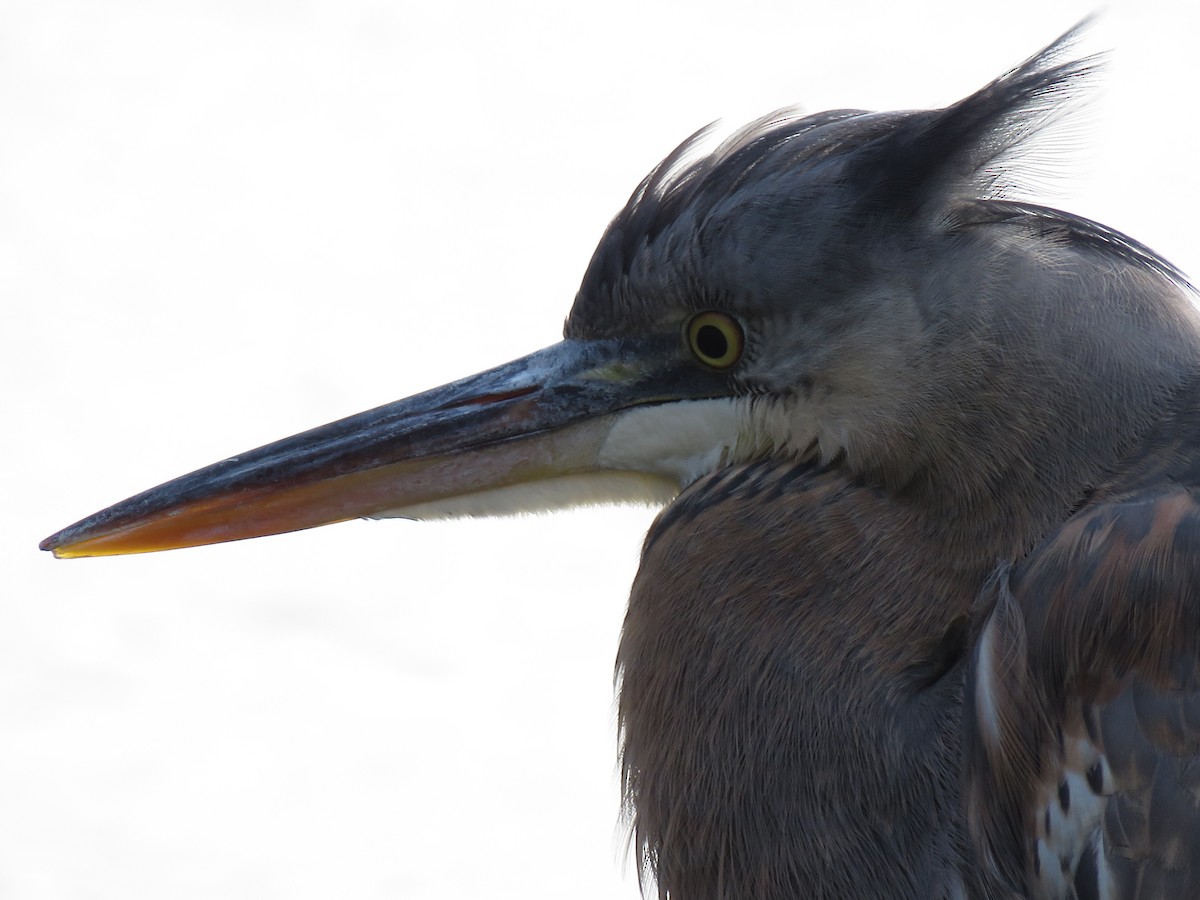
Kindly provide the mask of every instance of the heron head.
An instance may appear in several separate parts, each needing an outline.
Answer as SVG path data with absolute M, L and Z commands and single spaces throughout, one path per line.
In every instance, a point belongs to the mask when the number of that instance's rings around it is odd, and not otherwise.
M 953 450 L 970 412 L 1009 362 L 1040 352 L 1047 336 L 1028 333 L 1028 323 L 1046 321 L 1045 309 L 1087 299 L 1081 286 L 1055 284 L 1071 267 L 1072 241 L 1087 240 L 1091 223 L 1011 201 L 1021 186 L 1018 159 L 1034 137 L 1075 107 L 1099 61 L 1096 57 L 1070 58 L 1082 25 L 985 87 L 948 108 L 884 113 L 840 109 L 804 117 L 786 109 L 752 123 L 706 154 L 710 128 L 689 137 L 644 179 L 606 231 L 589 265 L 564 331 L 569 340 L 626 339 L 656 334 L 694 369 L 722 374 L 725 387 L 716 398 L 691 398 L 675 414 L 726 420 L 721 451 L 701 457 L 726 463 L 768 454 L 843 463 L 853 471 L 894 485 L 906 483 Z M 661 411 L 642 409 L 626 417 L 648 431 Z
M 483 515 L 598 501 L 667 501 L 684 486 L 716 468 L 767 455 L 841 462 L 857 474 L 899 484 L 955 453 L 949 433 L 961 432 L 998 347 L 991 329 L 996 285 L 1023 272 L 1046 281 L 1056 246 L 1103 237 L 1003 200 L 1010 183 L 1004 163 L 1028 137 L 1055 117 L 1096 62 L 1068 58 L 1078 28 L 969 98 L 940 110 L 886 113 L 845 110 L 811 115 L 775 114 L 751 124 L 710 152 L 702 152 L 708 128 L 686 140 L 649 174 L 608 227 L 587 270 L 559 344 L 495 369 L 219 462 L 90 516 L 42 542 L 59 556 L 101 555 L 173 548 L 289 531 L 356 517 Z M 1137 245 L 1115 242 L 1124 257 L 1137 257 Z

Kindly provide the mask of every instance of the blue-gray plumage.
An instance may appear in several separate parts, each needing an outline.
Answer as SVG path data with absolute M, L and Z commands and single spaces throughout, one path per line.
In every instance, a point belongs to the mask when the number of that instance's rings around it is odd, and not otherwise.
M 1097 223 L 1016 199 L 1013 158 L 1072 102 L 1098 62 L 1071 58 L 1074 31 L 969 98 L 940 111 L 777 114 L 752 124 L 706 156 L 698 132 L 650 173 L 606 231 L 585 275 L 560 344 L 496 369 L 226 460 L 104 510 L 42 542 L 60 557 L 139 552 L 271 534 L 351 517 L 481 514 L 605 498 L 671 501 L 648 533 L 617 657 L 625 805 L 647 889 L 675 900 L 826 898 L 1198 898 L 1200 893 L 1200 321 L 1185 277 L 1143 245 Z

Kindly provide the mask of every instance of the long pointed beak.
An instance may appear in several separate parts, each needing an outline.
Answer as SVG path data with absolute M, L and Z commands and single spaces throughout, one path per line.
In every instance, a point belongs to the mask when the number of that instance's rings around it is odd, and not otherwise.
M 567 478 L 605 470 L 604 448 L 617 414 L 634 406 L 720 396 L 728 392 L 725 379 L 686 363 L 677 342 L 661 339 L 566 341 L 489 371 L 285 439 L 217 463 L 144 492 L 78 522 L 44 540 L 39 546 L 61 558 L 139 553 L 222 542 L 293 531 L 360 517 L 420 515 L 444 500 L 514 488 L 530 482 Z M 658 491 L 665 500 L 679 485 L 660 484 Z

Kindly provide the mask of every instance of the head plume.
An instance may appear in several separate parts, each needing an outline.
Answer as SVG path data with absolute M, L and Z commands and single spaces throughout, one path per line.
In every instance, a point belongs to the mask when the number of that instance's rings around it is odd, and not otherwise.
M 710 125 L 688 137 L 646 176 L 605 231 L 585 275 L 566 330 L 579 338 L 604 333 L 616 322 L 645 327 L 647 294 L 657 294 L 664 283 L 705 282 L 694 263 L 707 252 L 703 244 L 735 214 L 753 230 L 756 211 L 767 209 L 759 229 L 774 230 L 788 216 L 799 234 L 846 237 L 847 228 L 871 227 L 870 222 L 925 216 L 952 221 L 961 207 L 978 201 L 1009 198 L 1020 191 L 1020 171 L 1012 163 L 1033 139 L 1074 109 L 1102 60 L 1098 54 L 1073 59 L 1073 52 L 1091 20 L 1085 20 L 1018 66 L 961 101 L 941 109 L 876 113 L 857 110 L 835 110 L 802 117 L 793 110 L 779 110 L 745 126 L 709 154 L 700 149 L 714 127 Z M 751 231 L 743 242 L 752 242 L 759 236 Z

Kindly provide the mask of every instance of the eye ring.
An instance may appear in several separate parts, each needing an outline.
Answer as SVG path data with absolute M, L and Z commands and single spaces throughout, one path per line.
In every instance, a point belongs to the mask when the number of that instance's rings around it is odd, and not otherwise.
M 689 348 L 699 361 L 710 368 L 721 371 L 729 369 L 739 361 L 744 351 L 744 334 L 738 322 L 726 314 L 715 311 L 705 311 L 694 316 L 688 323 L 686 332 Z

